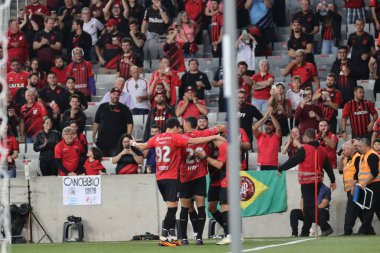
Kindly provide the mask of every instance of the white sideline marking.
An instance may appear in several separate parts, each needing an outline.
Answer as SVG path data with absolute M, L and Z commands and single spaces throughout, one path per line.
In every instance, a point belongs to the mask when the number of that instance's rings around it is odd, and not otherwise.
M 288 243 L 276 244 L 270 245 L 258 247 L 243 250 L 242 252 L 246 252 L 257 251 L 265 249 L 277 247 L 291 245 L 300 243 L 316 239 L 314 238 L 307 238 L 309 239 L 298 240 L 287 242 Z

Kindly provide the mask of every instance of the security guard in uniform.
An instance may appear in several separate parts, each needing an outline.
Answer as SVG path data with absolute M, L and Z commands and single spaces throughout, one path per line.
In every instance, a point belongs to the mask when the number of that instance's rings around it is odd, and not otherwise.
M 360 160 L 361 156 L 357 149 L 358 144 L 358 140 L 354 139 L 343 144 L 342 149 L 342 157 L 343 161 L 341 162 L 339 170 L 343 175 L 344 190 L 347 192 L 347 200 L 345 217 L 344 230 L 344 235 L 351 235 L 353 227 L 355 223 L 358 216 L 362 221 L 362 211 L 353 201 L 353 191 L 355 186 L 357 182 L 359 167 Z
M 317 188 L 318 193 L 322 183 L 322 176 L 323 172 L 322 169 L 325 170 L 331 182 L 330 187 L 332 190 L 336 190 L 335 176 L 326 153 L 319 143 L 316 139 L 316 133 L 314 129 L 310 128 L 305 131 L 303 138 L 304 144 L 297 152 L 294 156 L 290 158 L 282 165 L 278 169 L 279 173 L 294 167 L 299 164 L 298 177 L 299 182 L 301 185 L 301 191 L 304 202 L 304 207 L 303 211 L 304 215 L 304 222 L 301 234 L 301 236 L 309 236 L 309 231 L 314 219 L 315 195 L 315 182 L 318 182 Z
M 359 234 L 371 235 L 375 234 L 372 226 L 372 222 L 374 214 L 374 212 L 380 210 L 380 181 L 379 166 L 380 168 L 379 159 L 377 152 L 372 149 L 370 139 L 364 138 L 359 141 L 359 149 L 362 155 L 359 166 L 358 181 L 362 189 L 368 188 L 372 190 L 373 194 L 372 205 L 370 209 L 363 209 L 363 218 L 362 225 L 359 230 Z

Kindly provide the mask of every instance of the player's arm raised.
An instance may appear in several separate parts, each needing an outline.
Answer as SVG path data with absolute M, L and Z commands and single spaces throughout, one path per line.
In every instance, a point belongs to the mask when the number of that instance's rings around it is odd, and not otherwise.
M 196 145 L 203 144 L 217 139 L 221 136 L 215 135 L 206 137 L 193 138 L 189 138 L 188 143 L 188 144 L 192 144 Z

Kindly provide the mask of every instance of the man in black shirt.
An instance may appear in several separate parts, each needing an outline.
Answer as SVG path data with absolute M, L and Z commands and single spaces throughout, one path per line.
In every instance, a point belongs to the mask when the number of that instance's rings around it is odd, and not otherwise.
M 301 3 L 301 11 L 298 12 L 294 14 L 293 19 L 297 19 L 300 21 L 302 28 L 303 32 L 307 34 L 312 36 L 318 33 L 319 31 L 319 21 L 315 13 L 311 10 L 310 5 L 310 0 L 302 0 Z
M 306 55 L 306 59 L 304 59 L 308 62 L 314 63 L 315 62 L 313 52 L 313 40 L 312 35 L 303 32 L 300 21 L 298 19 L 294 19 L 292 22 L 292 27 L 291 36 L 289 40 L 287 45 L 288 47 L 288 54 L 290 58 L 295 59 L 297 58 L 296 52 L 299 48 L 305 50 Z
M 96 53 L 98 57 L 102 67 L 99 71 L 103 74 L 109 74 L 116 73 L 116 69 L 119 58 L 122 51 L 121 48 L 121 40 L 125 36 L 116 30 L 117 22 L 113 19 L 109 19 L 106 24 L 106 33 L 102 34 L 96 44 Z
M 46 107 L 49 113 L 49 117 L 53 120 L 53 128 L 59 131 L 61 130 L 61 126 L 60 122 L 61 116 L 69 107 L 69 96 L 66 90 L 60 86 L 57 85 L 57 80 L 55 72 L 50 72 L 47 76 L 47 86 L 40 90 L 39 95 L 40 95 L 39 102 L 43 103 Z
M 353 63 L 351 59 L 347 58 L 348 52 L 348 46 L 340 46 L 338 49 L 338 53 L 337 58 L 332 65 L 330 72 L 335 74 L 336 78 L 336 83 L 335 88 L 342 92 L 343 98 L 343 105 L 354 98 L 353 92 L 354 88 L 357 84 L 356 79 L 354 79 L 351 73 L 354 67 Z
M 108 157 L 112 156 L 115 148 L 115 143 L 117 143 L 121 135 L 125 133 L 131 134 L 133 129 L 133 119 L 132 114 L 128 107 L 121 103 L 119 101 L 121 90 L 118 88 L 113 88 L 110 93 L 110 102 L 104 103 L 100 105 L 96 113 L 95 118 L 93 125 L 93 141 L 102 151 L 103 156 Z
M 356 68 L 351 69 L 353 78 L 360 80 L 367 80 L 369 77 L 369 69 L 368 65 L 370 58 L 375 52 L 375 47 L 374 40 L 373 36 L 364 31 L 365 21 L 362 19 L 357 19 L 355 23 L 356 32 L 350 34 L 348 38 L 347 45 L 351 51 L 351 59 Z
M 80 19 L 75 19 L 72 24 L 71 42 L 73 42 L 68 44 L 68 55 L 70 59 L 72 56 L 72 49 L 76 47 L 82 48 L 84 52 L 84 59 L 88 61 L 92 60 L 91 59 L 90 55 L 92 44 L 92 40 L 91 35 L 83 30 L 84 21 Z
M 244 90 L 239 90 L 238 94 L 238 98 L 239 108 L 238 117 L 240 120 L 240 127 L 245 130 L 249 138 L 251 143 L 252 143 L 253 139 L 252 128 L 253 118 L 257 119 L 255 120 L 260 120 L 263 116 L 259 110 L 253 105 L 246 102 L 246 94 Z
M 60 34 L 54 31 L 53 28 L 55 22 L 55 18 L 47 17 L 44 23 L 45 27 L 44 30 L 37 32 L 34 38 L 33 43 L 33 48 L 36 52 L 36 55 L 39 60 L 40 71 L 48 72 L 54 65 L 55 56 L 59 55 L 62 46 L 61 42 L 61 38 Z
M 158 59 L 164 55 L 162 44 L 166 39 L 166 32 L 169 25 L 169 18 L 167 9 L 161 4 L 161 0 L 152 0 L 152 5 L 146 9 L 141 27 L 141 32 L 145 34 L 147 39 L 145 47 L 144 52 L 146 59 Z
M 199 65 L 198 61 L 195 59 L 191 59 L 189 62 L 189 71 L 184 74 L 181 78 L 181 85 L 179 88 L 179 96 L 181 99 L 184 95 L 184 89 L 189 86 L 195 87 L 194 88 L 196 92 L 196 97 L 201 100 L 205 100 L 205 90 L 209 90 L 211 89 L 211 85 L 208 78 L 206 74 L 198 70 Z
M 65 0 L 64 2 L 64 6 L 60 7 L 57 12 L 58 18 L 63 24 L 62 35 L 66 35 L 71 33 L 72 25 L 73 21 L 77 14 L 81 12 L 81 10 L 80 6 L 76 5 L 74 5 L 73 0 Z M 63 36 L 62 39 L 62 43 L 64 48 L 67 48 L 70 44 L 70 37 L 68 36 Z
M 223 88 L 224 84 L 224 70 L 223 66 L 220 66 L 214 76 L 213 82 L 212 85 L 219 88 L 219 93 L 218 106 L 219 112 L 226 112 L 227 110 L 226 105 L 227 107 L 227 103 L 225 98 L 224 97 L 224 92 Z

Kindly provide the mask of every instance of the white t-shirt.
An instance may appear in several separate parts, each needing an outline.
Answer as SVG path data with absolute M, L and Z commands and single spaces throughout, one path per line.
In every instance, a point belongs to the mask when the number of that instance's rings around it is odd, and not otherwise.
M 303 99 L 303 94 L 304 92 L 305 91 L 301 90 L 297 93 L 290 89 L 286 92 L 286 99 L 288 99 L 291 103 L 292 109 L 295 110 L 299 106 Z
M 95 18 L 91 18 L 91 19 L 88 23 L 84 22 L 83 29 L 83 30 L 91 35 L 92 41 L 92 45 L 94 45 L 97 43 L 98 37 L 98 31 L 99 31 L 103 30 L 104 26 L 100 21 Z
M 135 97 L 142 96 L 148 96 L 148 89 L 149 85 L 147 80 L 143 78 L 139 78 L 138 80 L 133 79 L 135 78 L 131 78 L 126 81 L 126 82 L 122 91 L 130 95 L 134 103 L 135 107 L 135 108 L 144 109 L 150 109 L 151 107 L 149 100 L 145 100 L 142 102 L 138 102 Z
M 248 65 L 248 70 L 250 70 L 254 71 L 255 69 L 255 50 L 256 44 L 253 44 L 251 49 L 250 45 L 245 44 L 244 42 L 240 41 L 237 48 L 237 63 L 241 61 L 245 61 Z

